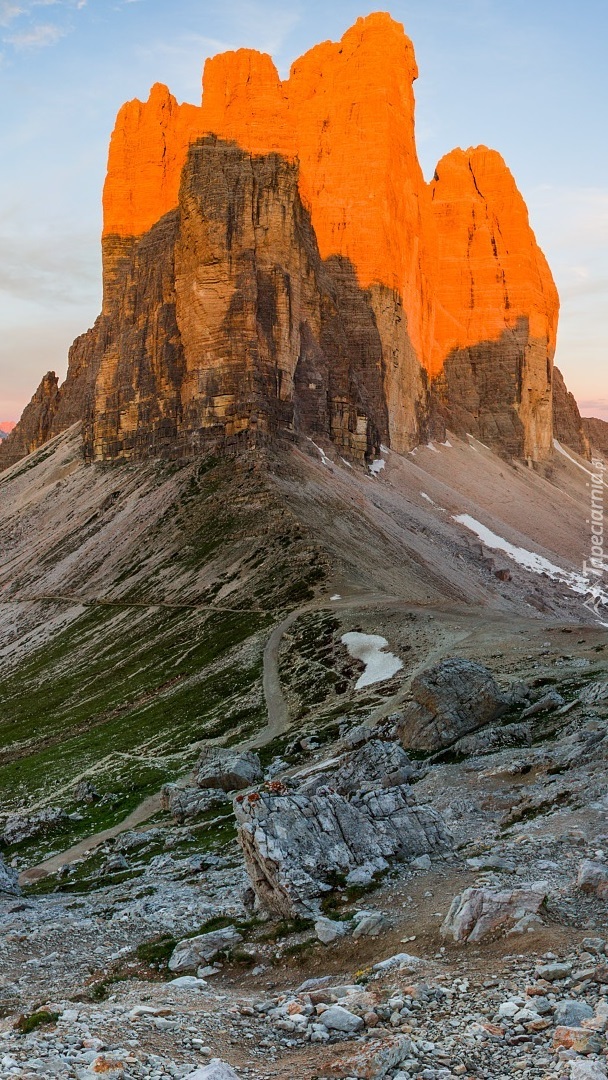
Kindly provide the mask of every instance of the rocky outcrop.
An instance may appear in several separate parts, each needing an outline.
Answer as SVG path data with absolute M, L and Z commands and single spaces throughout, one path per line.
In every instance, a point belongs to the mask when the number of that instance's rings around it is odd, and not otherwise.
M 589 458 L 589 439 L 585 426 L 587 422 L 582 419 L 574 396 L 568 391 L 559 368 L 553 367 L 553 429 L 554 437 L 561 443 L 585 457 Z
M 583 430 L 589 442 L 591 452 L 596 456 L 604 459 L 608 459 L 608 422 L 598 418 L 588 418 L 582 418 Z
M 505 713 L 509 706 L 509 700 L 499 689 L 490 671 L 482 665 L 460 658 L 449 658 L 417 675 L 411 682 L 412 701 L 404 709 L 400 727 L 401 740 L 406 749 L 426 751 L 439 750 L 454 743 L 463 736 L 477 730 Z
M 0 469 L 6 469 L 46 442 L 53 435 L 53 423 L 57 410 L 60 393 L 58 387 L 58 379 L 54 372 L 48 372 L 42 380 L 31 401 L 25 409 L 19 422 L 3 440 L 0 445 Z
M 444 852 L 451 847 L 451 839 L 440 815 L 429 806 L 418 805 L 408 787 L 401 786 L 357 795 L 349 800 L 336 792 L 311 796 L 261 791 L 237 797 L 234 804 L 240 842 L 251 883 L 261 909 L 285 917 L 317 911 L 322 896 L 341 880 L 352 884 L 371 881 L 373 875 L 387 869 L 391 859 L 403 859 L 429 852 Z
M 559 301 L 550 270 L 530 228 L 526 205 L 501 155 L 482 146 L 465 151 L 454 150 L 439 162 L 431 186 L 432 243 L 430 249 L 433 290 L 433 331 L 430 345 L 429 366 L 448 426 L 459 432 L 469 432 L 511 455 L 539 460 L 551 454 L 551 364 L 555 349 Z
M 167 453 L 194 454 L 210 445 L 232 446 L 281 434 L 312 433 L 334 440 L 346 455 L 371 454 L 380 440 L 403 452 L 448 424 L 479 436 L 505 454 L 541 461 L 551 453 L 551 370 L 559 305 L 554 283 L 529 224 L 525 204 L 502 157 L 484 147 L 447 154 L 431 183 L 424 182 L 415 146 L 413 83 L 418 74 L 412 43 L 389 14 L 378 13 L 359 20 L 337 43 L 324 42 L 298 60 L 282 82 L 270 57 L 248 49 L 223 54 L 206 62 L 201 106 L 179 105 L 165 86 L 154 85 L 147 102 L 130 101 L 120 111 L 111 141 L 104 195 L 104 306 L 96 327 L 76 343 L 51 423 L 37 425 L 34 442 L 84 419 L 86 453 L 97 460 Z M 32 437 L 13 443 L 13 456 L 32 447 Z

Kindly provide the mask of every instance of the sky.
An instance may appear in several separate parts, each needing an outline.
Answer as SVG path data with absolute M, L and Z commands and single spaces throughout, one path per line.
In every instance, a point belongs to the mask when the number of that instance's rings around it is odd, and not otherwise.
M 437 160 L 454 146 L 491 145 L 503 153 L 527 202 L 533 227 L 555 275 L 562 304 L 556 360 L 585 415 L 608 417 L 608 70 L 605 54 L 608 33 L 607 0 L 397 0 L 377 7 L 355 0 L 222 0 L 221 4 L 198 0 L 0 0 L 0 239 L 0 420 L 16 419 L 47 369 L 65 375 L 69 344 L 97 317 L 101 296 L 101 197 L 109 139 L 117 110 L 125 99 L 144 98 L 155 81 L 166 82 L 178 99 L 199 103 L 203 59 L 221 50 L 246 46 L 270 52 L 285 77 L 293 60 L 319 41 L 338 38 L 357 17 L 378 9 L 389 10 L 414 41 L 420 73 L 416 86 L 418 150 L 426 177 L 431 178 Z

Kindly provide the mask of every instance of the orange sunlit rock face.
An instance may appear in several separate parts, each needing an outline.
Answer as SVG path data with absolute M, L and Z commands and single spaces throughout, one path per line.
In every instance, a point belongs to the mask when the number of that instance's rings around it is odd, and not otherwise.
M 205 64 L 202 107 L 178 104 L 166 88 L 156 84 L 147 103 L 129 102 L 120 111 L 111 143 L 104 197 L 104 235 L 139 236 L 178 204 L 179 182 L 190 144 L 210 132 L 258 156 L 273 151 L 299 163 L 301 197 L 309 210 L 322 258 L 341 256 L 350 259 L 362 288 L 379 285 L 398 292 L 407 318 L 407 333 L 420 363 L 434 377 L 452 350 L 497 338 L 522 317 L 529 319 L 530 336 L 555 346 L 558 300 L 550 271 L 530 229 L 525 204 L 505 163 L 497 153 L 482 147 L 469 151 L 455 150 L 443 158 L 430 185 L 424 183 L 415 147 L 413 82 L 418 74 L 413 46 L 400 25 L 387 14 L 377 13 L 357 21 L 338 43 L 324 41 L 293 64 L 289 78 L 282 83 L 271 57 L 245 48 L 211 58 Z
M 431 185 L 432 244 L 427 246 L 428 272 L 433 284 L 433 325 L 427 364 L 430 373 L 435 376 L 451 352 L 486 340 L 494 340 L 524 317 L 528 318 L 530 337 L 547 342 L 552 357 L 555 347 L 559 301 L 549 267 L 530 227 L 526 205 L 505 162 L 496 151 L 481 146 L 467 150 L 455 149 L 440 161 Z
M 135 100 L 125 103 L 118 114 L 109 149 L 108 171 L 104 189 L 104 235 L 138 236 L 148 231 L 163 215 L 177 206 L 180 180 L 189 145 L 202 135 L 201 108 L 188 104 L 180 105 L 163 84 L 154 84 L 146 103 Z

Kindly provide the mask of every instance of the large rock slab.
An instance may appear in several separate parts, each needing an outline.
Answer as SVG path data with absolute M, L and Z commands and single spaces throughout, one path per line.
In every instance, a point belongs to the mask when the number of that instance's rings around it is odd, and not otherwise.
M 411 691 L 413 700 L 406 706 L 400 728 L 401 739 L 405 748 L 421 751 L 435 751 L 450 745 L 463 736 L 482 727 L 504 714 L 509 706 L 508 699 L 499 689 L 489 669 L 480 664 L 461 658 L 449 658 L 422 672 L 412 680 Z
M 351 800 L 335 792 L 309 796 L 302 794 L 279 794 L 263 791 L 236 797 L 235 806 L 239 841 L 243 850 L 246 867 L 259 904 L 263 909 L 285 917 L 318 911 L 319 899 L 340 880 L 351 881 L 371 880 L 374 873 L 387 869 L 392 859 L 405 859 L 427 852 L 444 852 L 452 846 L 452 839 L 441 816 L 429 806 L 417 804 L 409 788 L 401 786 L 354 796 Z
M 260 781 L 263 775 L 259 756 L 249 751 L 241 751 L 216 747 L 207 747 L 203 752 L 196 767 L 195 780 L 198 787 L 202 789 L 220 789 L 227 792 L 248 788 Z
M 403 785 L 416 773 L 416 768 L 399 743 L 372 738 L 356 751 L 345 754 L 335 768 L 316 772 L 299 783 L 298 790 L 307 794 L 313 794 L 323 787 L 329 787 L 344 795 Z
M 441 934 L 444 939 L 451 939 L 457 942 L 474 942 L 508 929 L 514 926 L 527 916 L 538 914 L 546 898 L 546 888 L 544 883 L 536 883 L 524 888 L 511 890 L 499 890 L 487 888 L 468 888 L 454 898 L 449 911 L 441 927 Z

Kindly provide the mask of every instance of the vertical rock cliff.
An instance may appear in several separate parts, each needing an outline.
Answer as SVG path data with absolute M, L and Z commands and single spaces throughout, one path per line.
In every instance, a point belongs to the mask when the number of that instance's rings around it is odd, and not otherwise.
M 179 105 L 165 87 L 154 85 L 147 102 L 131 101 L 121 108 L 112 138 L 104 194 L 104 307 L 96 326 L 73 346 L 67 380 L 58 392 L 50 425 L 52 433 L 77 418 L 84 418 L 86 450 L 96 459 L 175 451 L 193 453 L 200 446 L 280 433 L 315 432 L 337 441 L 346 454 L 366 454 L 381 440 L 404 452 L 443 424 L 473 432 L 505 454 L 541 461 L 552 452 L 552 366 L 559 304 L 552 276 L 531 230 L 524 202 L 501 156 L 486 148 L 453 151 L 442 159 L 430 184 L 424 182 L 415 146 L 413 83 L 418 74 L 413 46 L 400 24 L 381 12 L 357 21 L 338 43 L 324 42 L 294 63 L 288 79 L 282 82 L 270 57 L 245 49 L 212 58 L 204 66 L 202 106 Z

